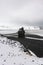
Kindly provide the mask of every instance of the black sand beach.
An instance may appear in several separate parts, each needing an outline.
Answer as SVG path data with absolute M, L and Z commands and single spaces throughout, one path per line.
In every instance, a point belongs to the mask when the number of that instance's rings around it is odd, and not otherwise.
M 25 53 L 29 48 L 33 53 L 34 53 L 38 56 L 36 57 L 43 57 L 43 40 L 40 40 L 31 39 L 27 38 L 29 39 L 25 38 L 20 38 L 13 36 L 9 36 L 6 38 L 12 39 L 10 40 L 15 40 L 19 42 L 24 45 L 24 46 L 26 49 Z M 32 36 L 35 38 L 35 37 L 38 38 L 42 38 L 43 39 L 43 37 L 36 35 L 35 35 L 33 36 L 33 35 L 31 36 L 28 35 L 28 37 L 32 37 Z

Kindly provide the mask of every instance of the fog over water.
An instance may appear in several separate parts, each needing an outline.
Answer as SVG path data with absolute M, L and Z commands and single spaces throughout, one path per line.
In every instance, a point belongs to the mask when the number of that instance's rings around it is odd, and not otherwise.
M 43 0 L 0 0 L 0 26 L 15 26 L 16 27 L 24 25 L 29 26 L 27 25 L 39 26 L 43 27 Z

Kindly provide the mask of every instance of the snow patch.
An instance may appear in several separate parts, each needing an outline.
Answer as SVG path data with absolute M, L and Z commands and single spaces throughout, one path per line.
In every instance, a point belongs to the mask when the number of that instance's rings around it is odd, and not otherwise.
M 25 53 L 22 48 L 23 44 L 22 46 L 19 42 L 12 40 L 8 39 L 5 37 L 0 37 L 0 65 L 43 65 L 43 58 L 39 58 L 33 55 L 34 56 L 30 56 L 30 55 Z M 4 41 L 3 42 L 3 40 L 4 40 Z M 31 51 L 30 50 L 30 52 L 31 52 Z

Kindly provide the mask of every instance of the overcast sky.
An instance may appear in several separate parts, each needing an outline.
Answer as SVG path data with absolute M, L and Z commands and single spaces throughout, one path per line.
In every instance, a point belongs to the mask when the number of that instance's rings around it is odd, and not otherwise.
M 43 0 L 0 0 L 0 26 L 3 25 L 10 26 L 8 25 L 12 26 L 16 26 L 19 25 L 17 26 L 21 25 L 19 26 L 24 25 L 40 25 L 41 26 L 42 25 L 43 27 Z

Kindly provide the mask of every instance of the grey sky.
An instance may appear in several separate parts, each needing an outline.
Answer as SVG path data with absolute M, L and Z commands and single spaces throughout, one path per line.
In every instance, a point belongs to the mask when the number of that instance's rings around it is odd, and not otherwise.
M 20 25 L 21 27 L 22 23 L 24 25 L 36 25 L 34 24 L 39 25 L 43 25 L 43 0 L 0 0 L 0 25 L 6 25 L 10 26 L 8 25 L 12 26 L 10 25 L 15 26 Z

